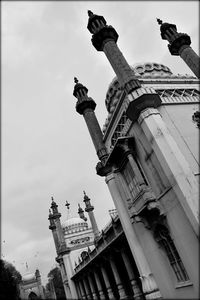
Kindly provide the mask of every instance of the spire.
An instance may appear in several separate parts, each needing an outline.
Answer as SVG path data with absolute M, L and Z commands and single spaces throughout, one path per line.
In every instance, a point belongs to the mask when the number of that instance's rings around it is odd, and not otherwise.
M 157 18 L 157 22 L 160 26 L 161 24 L 162 26 L 163 22 L 161 19 Z
M 94 15 L 92 11 L 90 10 L 88 10 L 88 16 L 91 17 Z
M 74 78 L 74 82 L 77 83 L 78 83 L 78 80 L 75 76 Z
M 79 203 L 78 205 L 78 211 L 79 217 L 85 221 L 87 221 L 87 219 L 84 214 L 84 211 L 81 207 Z
M 83 191 L 84 195 L 84 200 L 82 201 L 84 201 L 86 206 L 85 211 L 88 212 L 93 210 L 95 208 L 91 205 L 90 200 L 91 199 L 87 196 L 85 191 Z
M 66 199 L 66 203 L 65 205 L 69 211 L 70 207 L 70 204 Z
M 58 209 L 57 208 L 58 206 L 54 200 L 53 196 L 52 198 L 51 196 L 51 202 L 52 200 L 51 204 L 51 208 L 53 212 L 53 215 L 58 213 Z
M 67 220 L 71 218 L 70 205 L 70 203 L 66 200 L 65 206 L 67 207 Z

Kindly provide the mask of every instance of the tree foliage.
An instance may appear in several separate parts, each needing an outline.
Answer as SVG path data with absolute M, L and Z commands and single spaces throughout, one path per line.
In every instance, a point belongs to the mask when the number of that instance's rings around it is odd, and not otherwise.
M 61 275 L 60 269 L 57 267 L 56 267 L 50 271 L 47 276 L 51 282 L 51 280 L 52 280 L 54 287 L 57 299 L 66 299 L 64 288 Z M 49 281 L 46 286 L 46 289 L 49 291 L 53 290 L 52 289 Z
M 1 259 L 0 260 L 0 299 L 3 300 L 11 300 L 9 299 L 15 300 L 19 299 L 19 291 L 18 284 L 22 278 L 21 275 L 12 264 Z

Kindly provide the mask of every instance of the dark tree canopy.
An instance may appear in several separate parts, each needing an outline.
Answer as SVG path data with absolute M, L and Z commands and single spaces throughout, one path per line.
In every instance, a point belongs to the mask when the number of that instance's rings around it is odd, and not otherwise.
M 54 287 L 57 299 L 66 299 L 65 293 L 62 280 L 60 269 L 57 267 L 53 269 L 47 275 L 50 280 L 52 280 Z M 46 286 L 46 290 L 51 291 L 52 289 L 52 287 L 49 281 Z
M 10 299 L 14 300 L 18 300 L 19 298 L 19 292 L 18 283 L 19 283 L 21 279 L 21 275 L 12 264 L 1 259 L 0 260 L 0 299 L 3 300 L 10 300 Z

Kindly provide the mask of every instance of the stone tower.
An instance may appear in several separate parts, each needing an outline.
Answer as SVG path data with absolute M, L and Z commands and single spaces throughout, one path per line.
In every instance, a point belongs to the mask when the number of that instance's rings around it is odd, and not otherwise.
M 88 11 L 89 18 L 87 27 L 92 35 L 92 43 L 97 51 L 103 51 L 117 76 L 110 88 L 110 93 L 106 100 L 109 118 L 104 134 L 100 131 L 97 119 L 91 119 L 88 128 L 97 151 L 99 143 L 105 151 L 104 159 L 98 155 L 100 161 L 96 167 L 98 175 L 104 176 L 117 211 L 141 280 L 143 293 L 146 299 L 197 297 L 198 289 L 197 279 L 200 275 L 194 266 L 198 261 L 198 228 L 199 224 L 198 213 L 198 192 L 197 175 L 194 171 L 197 164 L 193 144 L 178 125 L 173 111 L 176 111 L 178 117 L 184 118 L 183 108 L 188 112 L 184 105 L 191 103 L 196 104 L 195 97 L 199 95 L 195 83 L 189 89 L 185 79 L 177 79 L 179 85 L 175 85 L 173 80 L 174 76 L 168 68 L 158 63 L 147 63 L 137 69 L 144 69 L 144 77 L 139 74 L 135 68 L 130 67 L 117 45 L 118 35 L 116 31 L 112 26 L 108 26 L 103 16 L 99 16 Z M 87 103 L 87 91 L 85 87 L 85 94 L 73 94 L 78 99 L 78 103 Z M 196 134 L 196 128 L 192 124 L 192 114 L 187 121 L 191 135 Z M 152 77 L 148 77 L 152 70 Z M 186 93 L 184 83 L 188 89 Z M 97 137 L 95 143 L 93 137 Z
M 163 40 L 167 40 L 169 42 L 168 47 L 171 54 L 172 55 L 180 56 L 196 76 L 198 78 L 200 78 L 200 59 L 199 57 L 191 47 L 191 41 L 190 36 L 184 33 L 181 33 L 177 32 L 177 28 L 175 24 L 163 23 L 161 19 L 157 19 L 157 21 L 160 26 L 160 28 L 161 36 Z

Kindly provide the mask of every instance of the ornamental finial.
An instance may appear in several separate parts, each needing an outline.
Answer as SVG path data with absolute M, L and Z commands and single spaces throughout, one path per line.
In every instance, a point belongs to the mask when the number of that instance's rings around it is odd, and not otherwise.
M 161 19 L 157 18 L 157 22 L 160 26 L 161 24 L 162 26 L 163 22 Z
M 90 18 L 93 14 L 94 15 L 92 11 L 90 10 L 88 10 L 88 15 Z
M 66 200 L 66 204 L 65 205 L 69 211 L 69 209 L 70 203 Z
M 75 76 L 74 78 L 74 82 L 77 83 L 78 83 L 78 80 Z
M 54 198 L 52 197 L 51 196 L 51 201 L 54 202 Z

